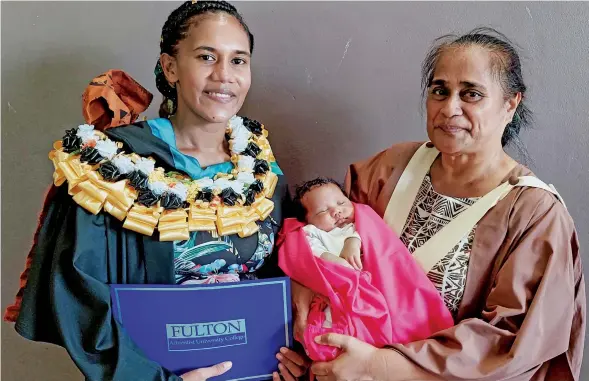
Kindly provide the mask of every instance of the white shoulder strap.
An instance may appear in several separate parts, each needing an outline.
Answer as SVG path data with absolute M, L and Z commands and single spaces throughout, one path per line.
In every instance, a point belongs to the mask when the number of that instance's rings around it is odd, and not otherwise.
M 460 214 L 441 229 L 425 243 L 413 252 L 414 258 L 418 261 L 426 273 L 430 271 L 439 261 L 459 243 L 462 238 L 466 236 L 485 214 L 511 191 L 515 187 L 534 187 L 543 189 L 554 194 L 564 204 L 564 202 L 556 190 L 552 185 L 547 185 L 536 177 L 530 176 L 523 176 L 518 178 L 519 181 L 513 185 L 508 182 L 503 183 L 481 198 L 466 210 Z
M 414 251 L 413 256 L 427 273 L 445 256 L 457 245 L 464 236 L 469 233 L 478 222 L 487 212 L 491 208 L 510 191 L 513 187 L 509 182 L 505 182 L 481 198 L 451 221 L 441 229 L 419 248 Z
M 534 176 L 523 176 L 519 177 L 519 181 L 515 186 L 523 186 L 540 188 L 545 190 L 554 194 L 563 205 L 567 209 L 566 205 L 562 197 L 555 188 L 553 184 L 547 184 L 538 178 Z
M 566 206 L 562 198 L 552 185 L 548 185 L 536 177 L 532 176 L 521 176 L 515 184 L 504 182 L 484 196 L 446 225 L 413 253 L 414 258 L 418 261 L 427 274 L 463 237 L 467 235 L 483 216 L 515 187 L 523 186 L 540 188 L 552 193 Z M 384 216 L 384 221 L 400 236 L 408 216 L 424 178 L 440 152 L 430 144 L 424 144 L 416 152 L 403 172 L 387 206 Z
M 414 154 L 401 176 L 387 205 L 383 218 L 392 230 L 400 236 L 412 206 L 415 200 L 424 178 L 428 172 L 432 164 L 440 152 L 430 143 L 425 143 Z

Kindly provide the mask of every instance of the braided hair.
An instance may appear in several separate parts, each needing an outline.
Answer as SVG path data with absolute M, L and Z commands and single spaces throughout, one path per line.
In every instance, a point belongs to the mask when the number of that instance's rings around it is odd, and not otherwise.
M 195 24 L 197 17 L 201 16 L 208 13 L 225 13 L 235 18 L 241 25 L 248 36 L 251 54 L 253 52 L 254 42 L 254 38 L 247 25 L 240 14 L 234 6 L 225 1 L 217 1 L 205 0 L 203 1 L 186 1 L 179 7 L 170 14 L 162 29 L 160 48 L 160 55 L 166 53 L 174 57 L 177 53 L 177 47 L 178 43 L 188 36 L 190 27 Z M 176 89 L 169 84 L 165 76 L 159 58 L 154 71 L 156 78 L 156 86 L 158 90 L 164 97 L 160 107 L 159 113 L 160 117 L 168 117 L 172 115 L 176 112 L 178 104 L 178 97 Z

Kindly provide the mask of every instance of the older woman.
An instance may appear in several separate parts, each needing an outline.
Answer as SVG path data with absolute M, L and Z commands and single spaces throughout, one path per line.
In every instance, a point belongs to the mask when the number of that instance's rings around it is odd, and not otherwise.
M 504 147 L 514 139 L 530 118 L 525 103 L 526 88 L 523 81 L 519 57 L 512 45 L 504 36 L 491 30 L 479 29 L 465 35 L 440 41 L 427 56 L 423 68 L 423 87 L 426 100 L 428 143 L 404 143 L 395 145 L 370 159 L 350 166 L 346 186 L 353 200 L 371 205 L 400 236 L 438 289 L 455 318 L 455 326 L 422 341 L 378 349 L 351 337 L 330 334 L 317 338 L 318 342 L 343 348 L 343 354 L 331 363 L 313 363 L 312 370 L 319 380 L 535 380 L 579 380 L 585 325 L 585 292 L 577 236 L 573 222 L 558 194 L 505 152 Z M 310 291 L 299 288 L 295 296 L 299 325 L 303 325 Z

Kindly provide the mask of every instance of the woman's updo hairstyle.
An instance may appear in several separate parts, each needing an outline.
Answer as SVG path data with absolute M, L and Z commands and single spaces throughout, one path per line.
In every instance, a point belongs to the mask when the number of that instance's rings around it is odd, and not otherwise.
M 177 53 L 177 44 L 188 36 L 189 28 L 198 21 L 198 17 L 208 13 L 225 13 L 237 19 L 248 36 L 250 47 L 250 53 L 253 53 L 254 43 L 254 38 L 247 25 L 235 7 L 226 1 L 208 1 L 186 1 L 178 8 L 173 11 L 169 16 L 162 29 L 160 48 L 160 54 L 166 53 L 174 57 Z M 156 85 L 157 88 L 164 98 L 160 106 L 159 113 L 160 117 L 168 117 L 174 114 L 177 110 L 178 100 L 175 86 L 171 86 L 165 76 L 159 58 L 155 67 Z
M 432 82 L 435 69 L 439 57 L 449 48 L 476 46 L 483 48 L 492 53 L 492 59 L 491 66 L 494 73 L 500 81 L 506 99 L 513 97 L 517 92 L 521 93 L 522 98 L 515 112 L 513 119 L 506 127 L 501 140 L 503 147 L 513 142 L 521 151 L 524 145 L 519 138 L 520 131 L 531 126 L 532 114 L 526 103 L 526 86 L 523 79 L 519 54 L 514 45 L 506 36 L 492 28 L 480 27 L 460 36 L 454 35 L 446 35 L 435 40 L 434 45 L 428 53 L 422 65 L 422 94 L 424 98 Z

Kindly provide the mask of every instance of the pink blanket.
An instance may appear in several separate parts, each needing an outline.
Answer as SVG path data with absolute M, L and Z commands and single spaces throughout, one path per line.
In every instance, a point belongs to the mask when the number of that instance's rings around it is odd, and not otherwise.
M 357 230 L 362 240 L 363 270 L 358 271 L 314 256 L 302 230 L 304 224 L 294 219 L 285 220 L 279 243 L 279 265 L 289 277 L 327 298 L 332 314 L 332 328 L 323 328 L 325 301 L 317 297 L 312 304 L 306 331 L 303 338 L 297 337 L 303 344 L 311 359 L 315 361 L 330 361 L 340 353 L 337 348 L 320 345 L 314 342 L 314 337 L 323 333 L 334 332 L 353 336 L 378 347 L 396 343 L 406 343 L 424 339 L 439 331 L 446 329 L 454 325 L 452 317 L 438 292 L 398 237 L 374 211 L 366 205 L 354 204 Z

